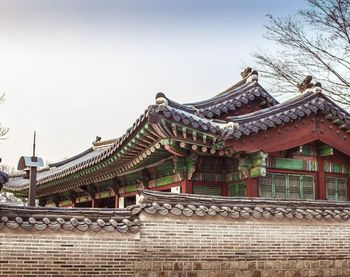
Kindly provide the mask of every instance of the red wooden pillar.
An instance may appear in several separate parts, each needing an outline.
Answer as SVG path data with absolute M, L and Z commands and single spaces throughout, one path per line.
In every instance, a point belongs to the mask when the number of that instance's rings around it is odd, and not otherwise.
M 119 208 L 119 196 L 117 192 L 115 195 L 115 202 L 114 206 L 115 208 Z
M 316 194 L 316 199 L 322 200 L 326 200 L 326 186 L 324 170 L 324 158 L 322 157 L 318 157 L 318 171 L 316 181 L 317 179 L 315 186 L 318 186 L 315 189 L 316 193 L 318 191 L 318 195 Z
M 183 180 L 181 183 L 181 193 L 186 193 L 187 191 L 186 184 L 186 180 Z
M 350 176 L 348 176 L 347 179 L 347 201 L 350 201 Z
M 249 197 L 259 197 L 259 189 L 258 178 L 254 178 L 248 177 L 246 180 L 246 196 Z
M 99 208 L 99 205 L 100 199 L 96 199 L 95 197 L 93 198 L 92 199 L 92 208 Z
M 182 181 L 181 185 L 181 189 L 182 193 L 192 194 L 193 192 L 192 187 L 193 183 L 192 180 L 190 180 L 186 179 Z
M 77 195 L 75 191 L 71 191 L 73 192 L 70 192 L 70 199 L 72 204 L 71 205 L 72 208 L 76 207 L 77 199 Z
M 222 195 L 224 196 L 228 196 L 229 195 L 228 188 L 228 184 L 226 183 L 222 183 L 221 188 L 222 186 Z
M 76 199 L 75 200 L 71 200 L 72 202 L 71 208 L 72 206 L 72 208 L 76 207 Z

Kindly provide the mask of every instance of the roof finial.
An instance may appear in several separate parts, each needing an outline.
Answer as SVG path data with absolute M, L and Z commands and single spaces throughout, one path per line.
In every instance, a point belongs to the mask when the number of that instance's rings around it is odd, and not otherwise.
M 242 77 L 242 79 L 244 79 L 248 77 L 252 71 L 252 68 L 250 67 L 246 67 L 248 68 L 242 69 L 244 70 L 240 72 L 242 73 L 240 73 Z
M 258 79 L 258 72 L 255 70 L 253 70 L 247 78 L 246 83 L 250 83 L 256 81 L 257 83 Z
M 297 86 L 300 92 L 303 93 L 311 90 L 315 92 L 320 92 L 322 91 L 322 87 L 320 82 L 316 82 L 316 83 L 311 82 L 313 78 L 311 75 L 307 75 L 303 81 L 299 84 L 297 84 Z
M 242 81 L 245 80 L 247 84 L 248 83 L 255 81 L 258 81 L 258 73 L 257 71 L 252 69 L 251 67 L 248 67 L 241 71 Z
M 156 98 L 156 104 L 159 105 L 167 105 L 168 103 L 168 101 L 164 93 L 160 92 L 158 92 L 155 98 Z
M 226 123 L 223 127 L 223 128 L 234 129 L 238 129 L 239 127 L 239 123 L 234 122 L 230 121 Z
M 320 82 L 316 82 L 312 88 L 311 89 L 312 91 L 317 92 L 322 92 L 322 87 Z
M 306 91 L 306 90 L 311 88 L 315 85 L 311 82 L 313 78 L 311 75 L 307 75 L 303 81 L 299 84 L 297 84 L 297 86 L 301 94 L 302 93 Z

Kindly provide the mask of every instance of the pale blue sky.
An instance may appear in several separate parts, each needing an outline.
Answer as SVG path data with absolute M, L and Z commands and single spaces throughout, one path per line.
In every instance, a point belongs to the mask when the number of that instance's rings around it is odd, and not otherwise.
M 37 154 L 45 160 L 56 161 L 76 154 L 88 148 L 97 135 L 105 139 L 122 135 L 132 124 L 148 105 L 154 103 L 154 96 L 159 91 L 163 91 L 170 98 L 180 102 L 203 100 L 220 92 L 239 80 L 241 67 L 255 64 L 250 54 L 259 49 L 274 51 L 275 46 L 263 38 L 263 25 L 267 23 L 266 13 L 281 16 L 294 13 L 306 4 L 301 0 L 233 0 L 229 1 L 189 0 L 166 1 L 162 0 L 89 1 L 85 0 L 75 1 L 6 1 L 0 0 L 0 92 L 6 92 L 6 102 L 0 106 L 0 123 L 10 127 L 8 139 L 0 142 L 0 156 L 5 164 L 16 165 L 20 155 L 31 155 L 32 130 L 38 130 Z

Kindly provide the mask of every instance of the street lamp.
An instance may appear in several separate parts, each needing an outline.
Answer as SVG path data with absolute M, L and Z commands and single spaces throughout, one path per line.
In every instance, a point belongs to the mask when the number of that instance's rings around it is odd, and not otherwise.
M 30 183 L 29 192 L 28 202 L 28 206 L 35 206 L 36 194 L 37 173 L 37 169 L 44 166 L 42 158 L 36 157 L 35 154 L 35 149 L 36 143 L 35 145 L 36 137 L 36 132 L 34 132 L 33 153 L 32 157 L 24 156 L 21 157 L 18 163 L 17 169 L 29 172 Z

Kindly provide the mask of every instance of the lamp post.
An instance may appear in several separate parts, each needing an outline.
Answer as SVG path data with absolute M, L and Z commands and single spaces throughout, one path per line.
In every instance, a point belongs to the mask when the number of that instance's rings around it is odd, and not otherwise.
M 36 195 L 37 175 L 37 171 L 38 167 L 42 167 L 43 165 L 43 160 L 35 155 L 36 141 L 36 132 L 34 131 L 33 149 L 33 153 L 31 157 L 22 156 L 19 161 L 17 169 L 20 170 L 24 170 L 28 171 L 29 169 L 29 175 L 30 183 L 28 199 L 28 206 L 35 206 Z

